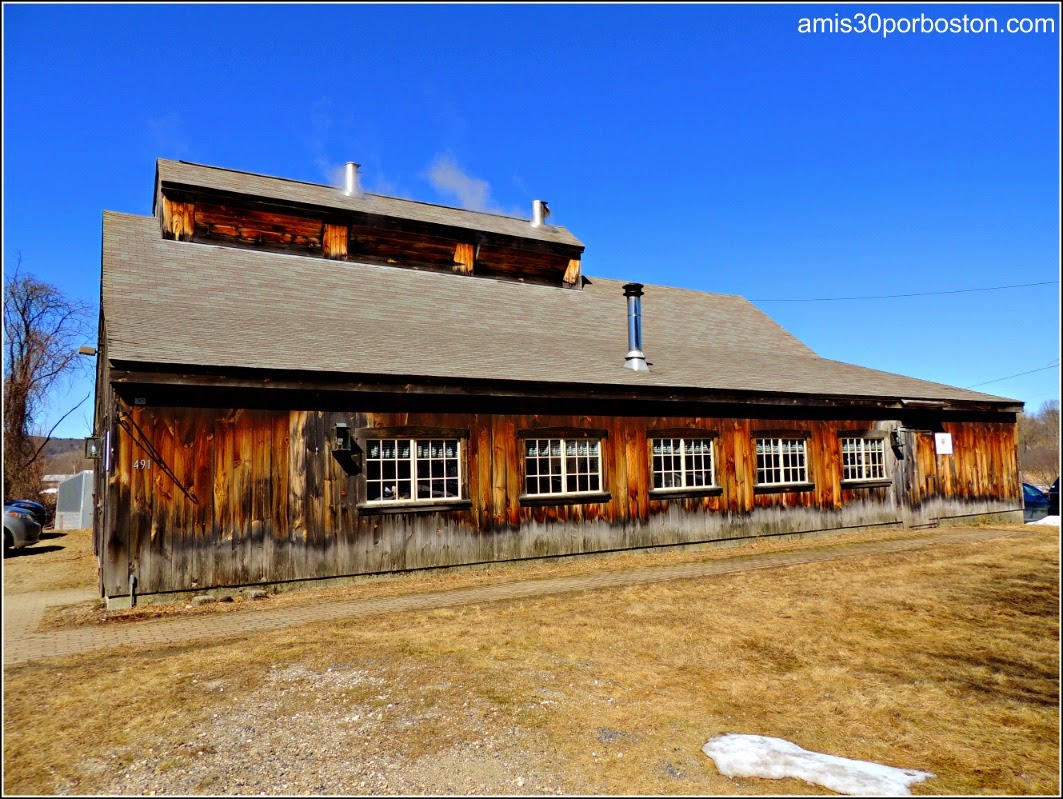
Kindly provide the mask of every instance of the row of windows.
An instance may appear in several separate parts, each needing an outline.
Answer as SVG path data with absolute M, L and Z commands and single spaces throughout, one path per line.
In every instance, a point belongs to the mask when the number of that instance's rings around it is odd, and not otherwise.
M 464 452 L 462 439 L 371 439 L 366 442 L 365 470 L 367 502 L 431 501 L 462 498 L 461 479 Z M 524 495 L 531 497 L 601 493 L 603 489 L 601 443 L 598 439 L 541 438 L 524 440 Z M 653 488 L 661 491 L 717 487 L 713 439 L 657 438 L 650 440 L 651 468 Z M 801 485 L 810 483 L 805 439 L 779 437 L 755 439 L 757 486 Z M 877 480 L 886 478 L 883 439 L 856 436 L 841 438 L 842 480 L 849 481 Z

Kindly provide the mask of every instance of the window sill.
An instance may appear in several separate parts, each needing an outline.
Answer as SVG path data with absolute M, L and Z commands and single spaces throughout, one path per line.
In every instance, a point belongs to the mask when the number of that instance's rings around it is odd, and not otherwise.
M 814 490 L 816 484 L 812 483 L 794 483 L 790 484 L 784 484 L 754 485 L 754 494 L 789 493 L 807 492 Z
M 857 489 L 864 488 L 887 487 L 892 485 L 892 479 L 884 478 L 864 480 L 841 480 L 841 487 L 844 489 Z
M 649 494 L 652 499 L 663 500 L 693 498 L 709 496 L 718 496 L 722 494 L 722 486 L 706 486 L 704 487 L 694 487 L 671 489 L 651 489 Z
M 611 494 L 607 492 L 596 492 L 584 494 L 562 494 L 540 495 L 519 495 L 518 500 L 521 505 L 532 506 L 588 504 L 607 502 L 611 500 Z
M 388 515 L 412 513 L 444 512 L 472 508 L 472 501 L 468 499 L 455 499 L 453 500 L 445 500 L 414 502 L 406 501 L 374 504 L 363 503 L 356 506 L 359 515 Z

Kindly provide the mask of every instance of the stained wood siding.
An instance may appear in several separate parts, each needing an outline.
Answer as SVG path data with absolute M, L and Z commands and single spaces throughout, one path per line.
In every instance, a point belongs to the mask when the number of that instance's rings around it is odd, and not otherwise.
M 391 266 L 442 271 L 574 288 L 581 288 L 580 246 L 564 245 L 550 246 L 541 242 L 513 243 L 512 237 L 485 237 L 479 233 L 398 220 L 367 219 L 364 214 L 311 208 L 279 207 L 259 200 L 184 188 L 170 188 L 159 195 L 158 217 L 163 238 L 264 249 Z
M 859 488 L 841 483 L 839 430 L 864 431 L 871 425 L 817 420 L 765 421 L 737 418 L 448 413 L 357 413 L 126 406 L 119 401 L 115 466 L 108 482 L 114 504 L 103 547 L 103 591 L 110 596 L 128 592 L 128 575 L 135 572 L 141 593 L 314 578 L 874 524 L 911 522 L 913 510 L 1021 509 L 1014 423 L 947 423 L 944 428 L 953 434 L 954 455 L 934 457 L 932 436 L 915 434 L 901 460 L 886 446 L 888 483 Z M 460 507 L 391 515 L 358 508 L 365 500 L 365 478 L 348 472 L 331 450 L 332 429 L 341 422 L 353 429 L 416 426 L 466 430 L 463 481 L 467 502 Z M 522 504 L 524 464 L 519 431 L 545 428 L 601 429 L 606 433 L 602 446 L 603 488 L 610 498 L 581 504 Z M 713 431 L 717 493 L 672 499 L 652 492 L 648 431 L 667 428 Z M 810 490 L 763 492 L 756 487 L 755 437 L 768 428 L 806 437 Z M 883 430 L 898 426 L 891 420 L 874 424 Z
M 568 260 L 568 265 L 563 276 L 562 281 L 565 286 L 578 286 L 581 279 L 581 259 L 577 258 Z
M 456 263 L 455 252 L 456 242 L 446 238 L 381 229 L 364 225 L 351 225 L 350 253 L 353 259 L 366 262 L 404 266 L 424 266 L 450 270 Z
M 346 260 L 348 253 L 349 228 L 345 225 L 325 224 L 323 235 L 323 253 L 326 258 L 338 260 Z
M 162 201 L 162 215 L 161 222 L 163 237 L 167 239 L 183 241 L 191 241 L 194 234 L 194 215 L 195 211 L 193 203 L 175 201 L 165 197 Z
M 321 254 L 325 224 L 322 219 L 301 216 L 253 208 L 246 208 L 201 200 L 194 206 L 194 226 L 195 236 L 207 241 L 227 241 L 248 245 L 260 245 Z
M 476 263 L 476 273 L 483 275 L 556 285 L 563 284 L 565 276 L 569 272 L 570 260 L 567 256 L 533 252 L 498 246 L 485 246 L 480 248 Z M 571 273 L 572 282 L 575 282 L 576 275 Z
M 453 271 L 462 274 L 472 274 L 474 270 L 475 258 L 475 249 L 472 244 L 459 242 L 455 245 L 455 249 L 453 259 Z

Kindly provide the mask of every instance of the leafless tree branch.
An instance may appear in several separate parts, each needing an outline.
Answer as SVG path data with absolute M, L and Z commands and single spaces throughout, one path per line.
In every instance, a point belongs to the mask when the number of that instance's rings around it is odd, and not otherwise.
M 80 300 L 70 298 L 57 287 L 23 271 L 21 252 L 16 267 L 5 279 L 3 300 L 4 360 L 3 408 L 4 454 L 4 497 L 36 496 L 41 489 L 40 455 L 59 423 L 84 402 L 83 400 L 65 413 L 37 446 L 32 437 L 51 395 L 84 368 L 84 361 L 79 358 L 78 348 L 92 332 L 89 322 L 93 314 L 92 306 Z

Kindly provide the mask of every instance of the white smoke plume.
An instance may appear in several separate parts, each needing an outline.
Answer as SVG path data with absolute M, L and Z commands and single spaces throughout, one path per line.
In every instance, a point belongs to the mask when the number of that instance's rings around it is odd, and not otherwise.
M 499 209 L 495 207 L 490 198 L 491 188 L 487 181 L 467 175 L 450 155 L 441 155 L 436 157 L 428 169 L 427 175 L 433 187 L 440 193 L 455 198 L 459 206 L 469 210 L 500 213 Z

